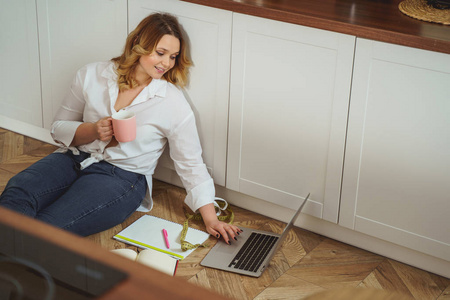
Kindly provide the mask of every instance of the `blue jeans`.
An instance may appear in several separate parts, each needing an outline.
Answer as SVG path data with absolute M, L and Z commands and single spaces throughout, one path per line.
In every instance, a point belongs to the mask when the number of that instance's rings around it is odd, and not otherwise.
M 70 150 L 65 153 L 52 153 L 10 179 L 4 191 L 0 197 L 0 205 L 42 221 L 64 229 L 82 236 L 86 236 L 103 231 L 123 222 L 128 217 L 138 208 L 146 193 L 147 185 L 145 176 L 127 171 L 103 161 L 95 163 L 80 171 L 80 162 L 90 155 L 81 151 L 79 155 L 73 155 Z

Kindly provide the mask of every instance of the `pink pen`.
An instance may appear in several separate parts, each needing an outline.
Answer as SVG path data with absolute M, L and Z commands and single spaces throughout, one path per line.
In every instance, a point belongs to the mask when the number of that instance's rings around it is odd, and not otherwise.
M 163 228 L 163 233 L 166 245 L 167 248 L 170 249 L 170 246 L 168 238 L 168 234 L 166 230 L 164 229 Z

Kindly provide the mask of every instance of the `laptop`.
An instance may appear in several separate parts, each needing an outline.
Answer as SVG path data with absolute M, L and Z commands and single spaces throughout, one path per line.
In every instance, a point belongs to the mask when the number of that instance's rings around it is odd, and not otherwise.
M 255 277 L 260 277 L 269 264 L 271 260 L 285 239 L 308 199 L 310 195 L 308 194 L 290 221 L 284 229 L 281 235 L 265 231 L 242 227 L 243 231 L 238 237 L 236 241 L 232 241 L 231 245 L 226 244 L 223 239 L 219 240 L 216 245 L 212 248 L 200 264 L 204 266 Z

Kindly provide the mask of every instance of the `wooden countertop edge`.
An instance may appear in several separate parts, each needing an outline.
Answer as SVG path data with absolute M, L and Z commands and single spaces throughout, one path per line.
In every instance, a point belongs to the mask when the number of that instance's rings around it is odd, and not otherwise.
M 279 21 L 320 29 L 351 35 L 358 37 L 405 46 L 426 50 L 450 54 L 450 41 L 435 39 L 376 28 L 364 26 L 322 18 L 305 14 L 295 13 L 250 5 L 231 1 L 188 0 L 180 0 L 182 1 L 212 7 L 226 10 L 238 13 Z
M 225 300 L 226 298 L 204 288 L 191 284 L 180 278 L 170 276 L 117 255 L 88 240 L 60 229 L 27 217 L 4 208 L 0 207 L 0 223 L 44 240 L 50 243 L 75 252 L 79 254 L 108 265 L 128 274 L 128 278 L 114 287 L 99 298 L 104 300 L 121 299 L 207 299 L 221 299 Z

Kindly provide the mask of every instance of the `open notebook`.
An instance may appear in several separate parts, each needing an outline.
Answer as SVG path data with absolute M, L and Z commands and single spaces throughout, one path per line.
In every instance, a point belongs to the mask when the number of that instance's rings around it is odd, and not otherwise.
M 182 260 L 196 249 L 193 249 L 182 251 L 180 239 L 183 226 L 177 223 L 150 215 L 144 215 L 126 228 L 114 236 L 114 239 L 121 241 L 128 244 L 136 246 L 140 248 L 150 248 L 170 255 L 178 259 Z M 186 240 L 193 244 L 202 244 L 209 238 L 209 234 L 200 230 L 189 228 L 186 236 Z M 170 248 L 167 248 L 163 233 L 163 229 L 167 230 Z

